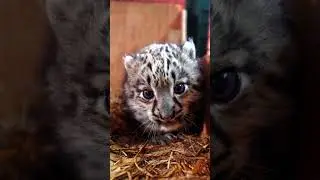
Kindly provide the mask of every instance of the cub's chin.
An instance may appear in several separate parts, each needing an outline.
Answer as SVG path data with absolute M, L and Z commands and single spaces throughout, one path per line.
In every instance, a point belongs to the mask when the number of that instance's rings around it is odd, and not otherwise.
M 159 130 L 162 132 L 167 133 L 177 131 L 182 128 L 182 124 L 179 122 L 175 122 L 171 123 L 163 123 L 159 125 Z
M 178 121 L 166 122 L 161 122 L 153 120 L 149 120 L 152 122 L 148 123 L 142 123 L 145 124 L 144 128 L 148 131 L 158 134 L 168 133 L 175 132 L 179 131 L 183 126 L 182 122 Z

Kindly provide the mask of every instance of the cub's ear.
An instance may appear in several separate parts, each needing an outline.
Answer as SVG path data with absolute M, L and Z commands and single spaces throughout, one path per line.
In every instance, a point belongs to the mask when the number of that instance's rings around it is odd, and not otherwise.
M 186 54 L 192 59 L 196 59 L 196 52 L 195 45 L 192 38 L 189 37 L 187 41 L 183 44 L 182 48 L 182 52 Z
M 129 71 L 134 68 L 136 63 L 135 61 L 136 61 L 132 55 L 125 55 L 121 58 L 123 59 L 124 66 L 127 72 L 128 71 Z

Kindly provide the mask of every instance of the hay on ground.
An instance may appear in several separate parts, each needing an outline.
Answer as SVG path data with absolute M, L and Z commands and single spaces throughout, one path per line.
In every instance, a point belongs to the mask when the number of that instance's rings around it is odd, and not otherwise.
M 209 160 L 209 138 L 205 137 L 206 138 L 188 135 L 182 140 L 166 145 L 152 145 L 147 143 L 131 146 L 127 144 L 119 144 L 114 141 L 111 141 L 110 150 L 110 171 L 111 179 L 159 179 L 163 178 L 186 179 L 210 179 Z

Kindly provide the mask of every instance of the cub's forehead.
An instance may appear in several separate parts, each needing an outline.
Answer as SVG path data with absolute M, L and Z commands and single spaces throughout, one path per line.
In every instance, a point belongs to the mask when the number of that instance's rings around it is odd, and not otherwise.
M 183 48 L 183 45 L 166 43 L 160 44 L 155 43 L 146 46 L 134 54 L 126 61 L 127 65 L 127 69 L 135 70 L 129 72 L 136 72 L 134 73 L 130 73 L 131 77 L 137 77 L 135 78 L 143 80 L 152 86 L 159 87 L 166 87 L 171 84 L 174 84 L 175 80 L 188 79 L 192 83 L 196 84 L 197 79 L 200 75 L 198 68 L 198 64 L 196 60 L 191 58 L 185 48 Z
M 158 66 L 162 68 L 167 68 L 165 69 L 169 70 L 169 68 L 173 68 L 181 65 L 182 61 L 181 56 L 182 50 L 180 46 L 176 44 L 164 43 L 166 44 L 159 44 L 155 43 L 144 47 L 140 51 L 136 53 L 136 58 L 140 59 L 140 61 L 144 64 L 149 64 L 149 66 Z
M 169 53 L 181 53 L 181 47 L 176 44 L 168 43 L 163 44 L 156 43 L 148 45 L 141 49 L 139 53 L 147 53 L 156 55 L 157 54 L 162 52 Z

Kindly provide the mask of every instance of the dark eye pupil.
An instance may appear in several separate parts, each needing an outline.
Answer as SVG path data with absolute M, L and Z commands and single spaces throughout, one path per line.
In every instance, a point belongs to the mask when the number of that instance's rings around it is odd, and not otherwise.
M 183 84 L 179 84 L 175 86 L 174 89 L 174 93 L 178 94 L 182 94 L 185 90 L 185 85 Z
M 213 77 L 212 88 L 211 86 L 212 96 L 213 100 L 217 103 L 226 103 L 230 101 L 236 97 L 240 90 L 241 83 L 240 78 L 237 72 L 235 71 L 223 71 L 218 73 Z
M 143 97 L 146 99 L 152 99 L 154 96 L 153 91 L 148 90 L 144 90 L 143 93 Z

